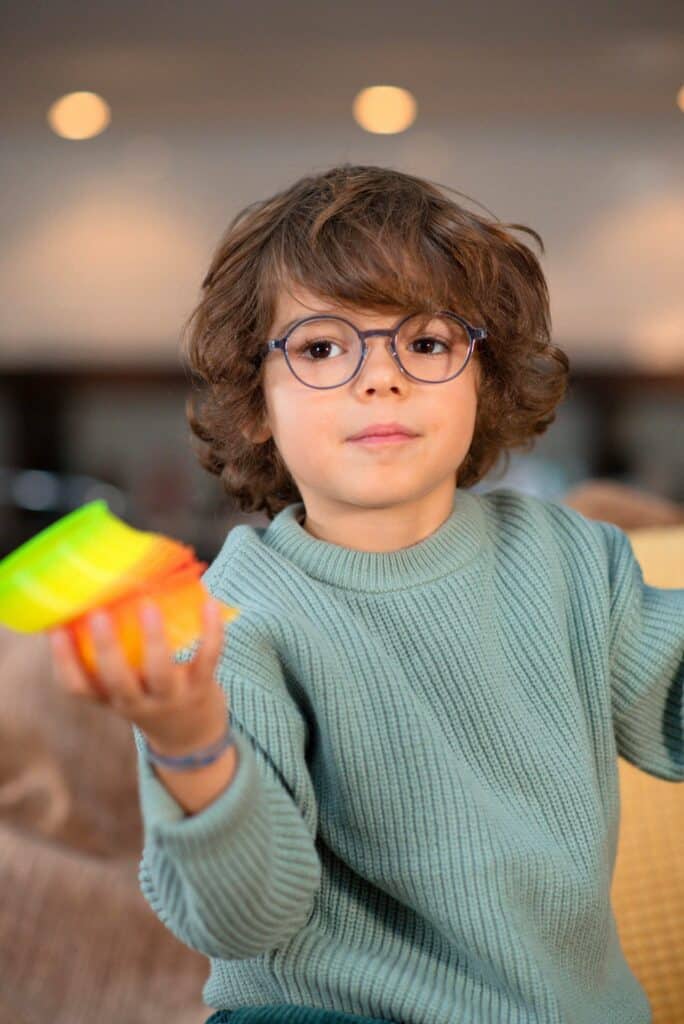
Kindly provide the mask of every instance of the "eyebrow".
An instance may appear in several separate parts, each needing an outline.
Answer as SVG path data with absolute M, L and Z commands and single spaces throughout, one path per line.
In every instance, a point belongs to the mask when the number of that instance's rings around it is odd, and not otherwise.
M 315 310 L 305 315 L 299 315 L 280 327 L 276 334 L 277 337 L 282 338 L 287 331 L 296 323 L 300 320 L 308 318 L 310 316 L 338 316 L 345 319 L 349 319 L 344 313 L 337 311 L 317 311 Z
M 282 338 L 283 336 L 298 320 L 304 318 L 300 316 L 296 317 L 280 327 L 276 333 L 276 337 Z

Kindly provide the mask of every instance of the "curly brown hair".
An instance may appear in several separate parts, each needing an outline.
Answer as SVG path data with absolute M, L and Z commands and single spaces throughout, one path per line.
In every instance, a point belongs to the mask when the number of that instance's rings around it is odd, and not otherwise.
M 270 520 L 287 505 L 303 499 L 272 438 L 259 444 L 251 440 L 266 425 L 266 408 L 260 368 L 280 289 L 296 283 L 334 302 L 372 311 L 453 309 L 487 331 L 487 338 L 474 349 L 481 371 L 472 445 L 458 471 L 458 486 L 468 488 L 482 480 L 503 452 L 505 473 L 512 448 L 529 449 L 553 421 L 568 384 L 568 355 L 551 343 L 548 287 L 536 255 L 506 229 L 525 231 L 534 237 L 544 253 L 542 238 L 531 228 L 487 219 L 460 206 L 445 191 L 463 196 L 454 189 L 391 168 L 345 164 L 300 179 L 272 197 L 249 204 L 233 218 L 217 247 L 202 285 L 202 297 L 185 324 L 182 356 L 202 400 L 200 408 L 191 392 L 186 402 L 186 414 L 201 466 L 219 478 L 242 512 L 264 511 Z

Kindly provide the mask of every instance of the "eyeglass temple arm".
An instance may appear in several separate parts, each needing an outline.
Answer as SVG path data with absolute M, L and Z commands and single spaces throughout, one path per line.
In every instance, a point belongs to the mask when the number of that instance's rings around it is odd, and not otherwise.
M 250 364 L 258 368 L 261 363 L 269 352 L 279 348 L 284 350 L 285 342 L 285 338 L 281 339 L 272 339 L 265 343 L 264 349 L 254 357 L 249 360 Z

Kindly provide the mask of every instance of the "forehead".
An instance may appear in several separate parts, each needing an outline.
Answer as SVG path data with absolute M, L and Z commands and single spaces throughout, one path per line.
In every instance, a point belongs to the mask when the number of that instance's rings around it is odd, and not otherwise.
M 363 308 L 346 303 L 329 296 L 322 295 L 314 292 L 302 285 L 289 283 L 278 287 L 276 302 L 275 319 L 279 324 L 296 317 L 303 317 L 320 313 L 326 313 L 342 315 L 350 319 L 374 321 L 381 321 L 394 314 L 405 312 L 401 306 L 387 307 L 382 310 L 375 310 Z

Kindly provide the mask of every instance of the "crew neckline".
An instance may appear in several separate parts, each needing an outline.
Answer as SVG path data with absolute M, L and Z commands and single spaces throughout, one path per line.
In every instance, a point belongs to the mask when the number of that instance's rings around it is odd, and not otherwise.
M 316 580 L 344 589 L 371 592 L 404 589 L 434 580 L 466 565 L 478 554 L 484 539 L 484 518 L 480 498 L 464 489 L 455 488 L 451 514 L 433 533 L 412 545 L 389 552 L 369 552 L 338 545 L 314 537 L 301 525 L 305 510 L 303 501 L 290 504 L 277 513 L 262 535 L 262 542 Z

